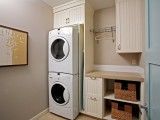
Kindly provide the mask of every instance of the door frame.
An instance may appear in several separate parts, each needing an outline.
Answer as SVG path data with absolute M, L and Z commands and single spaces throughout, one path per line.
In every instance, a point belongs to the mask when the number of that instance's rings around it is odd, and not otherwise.
M 147 107 L 147 111 L 145 111 L 146 114 L 145 115 L 147 120 L 150 120 L 150 116 L 149 118 L 150 112 L 149 113 L 150 109 L 149 111 L 150 101 L 150 96 L 149 98 L 150 94 L 150 90 L 149 90 L 150 88 L 149 83 L 150 85 L 149 76 L 149 67 L 147 59 L 147 56 L 149 41 L 150 36 L 149 31 L 149 0 L 145 0 L 145 80 L 146 78 L 145 87 L 145 92 L 146 90 L 145 95 L 145 99 L 146 97 L 145 102 Z

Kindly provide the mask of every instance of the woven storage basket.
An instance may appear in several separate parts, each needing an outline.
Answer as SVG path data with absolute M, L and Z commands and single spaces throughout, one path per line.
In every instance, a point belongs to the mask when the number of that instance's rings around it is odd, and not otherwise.
M 114 91 L 116 100 L 117 99 L 122 99 L 132 101 L 137 101 L 136 83 L 125 82 L 115 81 L 114 86 Z M 123 87 L 124 86 L 126 87 Z
M 132 120 L 132 105 L 128 105 L 130 104 L 126 105 L 128 104 L 121 105 L 123 106 L 123 109 L 119 109 L 119 105 L 122 103 L 112 102 L 112 105 L 111 116 L 113 119 L 122 120 Z

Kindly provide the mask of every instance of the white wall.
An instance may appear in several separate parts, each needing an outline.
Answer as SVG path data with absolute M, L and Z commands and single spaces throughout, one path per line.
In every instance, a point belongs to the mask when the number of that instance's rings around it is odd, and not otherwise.
M 0 0 L 0 24 L 29 32 L 29 60 L 29 66 L 5 67 L 0 67 L 0 120 L 27 120 L 31 118 L 40 112 L 48 107 L 48 95 L 47 66 L 47 46 L 48 32 L 52 27 L 52 8 L 51 8 L 40 0 Z

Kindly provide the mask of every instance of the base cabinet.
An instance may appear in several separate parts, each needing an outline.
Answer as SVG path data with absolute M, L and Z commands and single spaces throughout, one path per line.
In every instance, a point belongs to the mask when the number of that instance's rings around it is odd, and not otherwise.
M 85 80 L 85 113 L 88 115 L 98 118 L 108 120 L 115 120 L 114 117 L 115 116 L 119 116 L 117 117 L 123 116 L 123 118 L 126 113 L 129 117 L 125 116 L 125 119 L 123 120 L 130 120 L 128 119 L 135 120 L 145 120 L 144 115 L 144 111 L 139 108 L 139 106 L 143 106 L 144 104 L 144 82 L 118 80 L 119 81 L 115 80 L 109 79 L 86 77 Z M 136 100 L 130 100 L 128 97 L 127 99 L 121 98 L 117 98 L 116 95 L 115 90 L 117 83 L 122 83 L 122 87 L 119 88 L 121 88 L 123 93 L 127 94 L 130 90 L 134 90 L 134 85 L 136 85 Z M 128 111 L 130 111 L 130 114 L 128 114 Z M 120 93 L 118 93 L 122 95 L 124 94 Z M 112 104 L 115 103 L 116 103 L 116 105 Z M 116 113 L 115 111 L 116 109 Z
M 99 118 L 103 118 L 103 110 L 102 112 L 103 108 L 102 110 L 103 100 L 102 95 L 103 91 L 102 80 L 101 78 L 91 78 L 87 77 L 85 78 L 86 84 L 86 99 L 85 104 L 86 102 L 85 112 L 89 115 Z
M 102 118 L 102 106 L 101 108 L 102 101 L 101 103 L 102 99 L 101 101 L 101 96 L 100 96 L 93 94 L 87 94 L 87 98 L 86 102 L 87 106 L 86 107 L 87 113 L 95 117 Z

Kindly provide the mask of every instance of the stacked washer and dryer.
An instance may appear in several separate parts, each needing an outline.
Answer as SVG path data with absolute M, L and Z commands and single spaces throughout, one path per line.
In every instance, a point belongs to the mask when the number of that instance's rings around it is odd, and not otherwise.
M 79 92 L 79 79 L 79 50 L 79 32 L 78 27 L 65 27 L 63 28 L 55 29 L 49 32 L 49 83 L 49 111 L 53 113 L 69 119 L 74 119 L 78 116 L 79 112 Z

